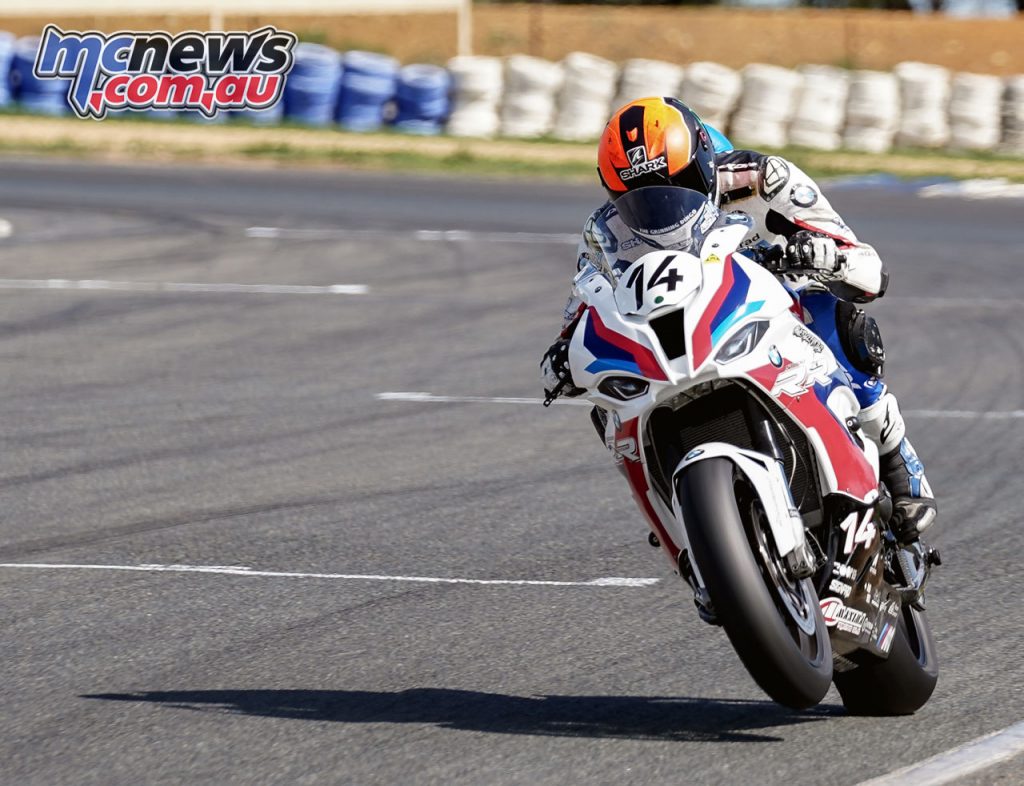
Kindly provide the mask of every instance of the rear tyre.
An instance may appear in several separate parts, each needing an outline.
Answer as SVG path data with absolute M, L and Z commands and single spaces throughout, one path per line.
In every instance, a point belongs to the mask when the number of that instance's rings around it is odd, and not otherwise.
M 867 653 L 857 653 L 848 657 L 859 665 L 852 671 L 834 673 L 834 681 L 846 708 L 851 714 L 860 715 L 889 716 L 911 714 L 924 705 L 933 693 L 938 679 L 938 665 L 935 645 L 925 613 L 907 605 L 903 610 L 888 658 L 881 659 Z
M 677 489 L 693 559 L 702 575 L 716 613 L 744 665 L 759 686 L 776 702 L 799 710 L 817 704 L 829 689 L 832 676 L 832 655 L 827 629 L 821 616 L 818 600 L 810 580 L 794 581 L 786 575 L 774 545 L 761 502 L 729 459 L 713 458 L 693 464 L 678 477 Z

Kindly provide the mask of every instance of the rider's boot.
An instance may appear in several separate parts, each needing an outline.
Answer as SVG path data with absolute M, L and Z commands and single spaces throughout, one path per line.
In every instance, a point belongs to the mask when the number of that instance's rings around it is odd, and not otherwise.
M 930 486 L 924 474 L 924 467 L 906 436 L 906 426 L 895 396 L 887 392 L 874 404 L 860 411 L 859 419 L 863 432 L 878 446 L 880 457 L 880 474 L 893 498 L 893 514 L 889 524 L 898 541 L 903 544 L 913 543 L 937 518 L 937 508 Z

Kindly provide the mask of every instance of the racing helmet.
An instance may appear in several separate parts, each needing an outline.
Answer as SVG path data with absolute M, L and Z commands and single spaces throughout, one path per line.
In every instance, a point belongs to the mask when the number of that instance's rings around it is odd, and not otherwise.
M 605 128 L 598 147 L 598 172 L 604 187 L 612 200 L 631 190 L 647 186 L 675 185 L 705 194 L 717 205 L 719 197 L 713 144 L 706 129 L 696 114 L 678 99 L 667 97 L 652 97 L 635 100 L 616 111 Z

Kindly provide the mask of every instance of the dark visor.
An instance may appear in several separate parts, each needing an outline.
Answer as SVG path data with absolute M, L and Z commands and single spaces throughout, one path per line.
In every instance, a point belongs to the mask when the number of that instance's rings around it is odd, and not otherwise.
M 673 186 L 652 186 L 627 192 L 615 200 L 614 204 L 622 220 L 629 228 L 646 236 L 656 236 L 677 230 L 693 223 L 699 212 L 709 206 L 707 195 L 694 190 Z

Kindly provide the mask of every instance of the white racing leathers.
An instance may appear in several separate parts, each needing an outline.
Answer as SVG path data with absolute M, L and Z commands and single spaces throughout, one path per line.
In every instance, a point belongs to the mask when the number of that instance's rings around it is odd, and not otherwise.
M 832 238 L 839 249 L 841 262 L 836 272 L 809 271 L 807 275 L 784 275 L 783 282 L 800 304 L 806 325 L 828 344 L 849 375 L 861 406 L 860 421 L 864 433 L 879 447 L 885 479 L 913 534 L 927 528 L 935 518 L 934 503 L 921 463 L 905 435 L 906 427 L 896 399 L 881 379 L 884 354 L 875 322 L 851 304 L 869 302 L 884 294 L 888 277 L 874 247 L 859 241 L 811 178 L 786 159 L 742 150 L 719 154 L 716 159 L 721 209 L 725 212 L 742 212 L 752 219 L 755 227 L 743 245 L 750 246 L 762 241 L 784 246 L 790 237 L 803 230 Z M 612 203 L 606 203 L 587 219 L 578 248 L 577 275 L 585 278 L 596 271 L 618 278 L 632 262 L 651 249 L 637 237 L 636 243 L 615 239 L 631 236 Z M 563 334 L 569 332 L 581 303 L 571 295 L 564 313 Z M 909 512 L 905 503 L 908 498 L 927 503 Z

